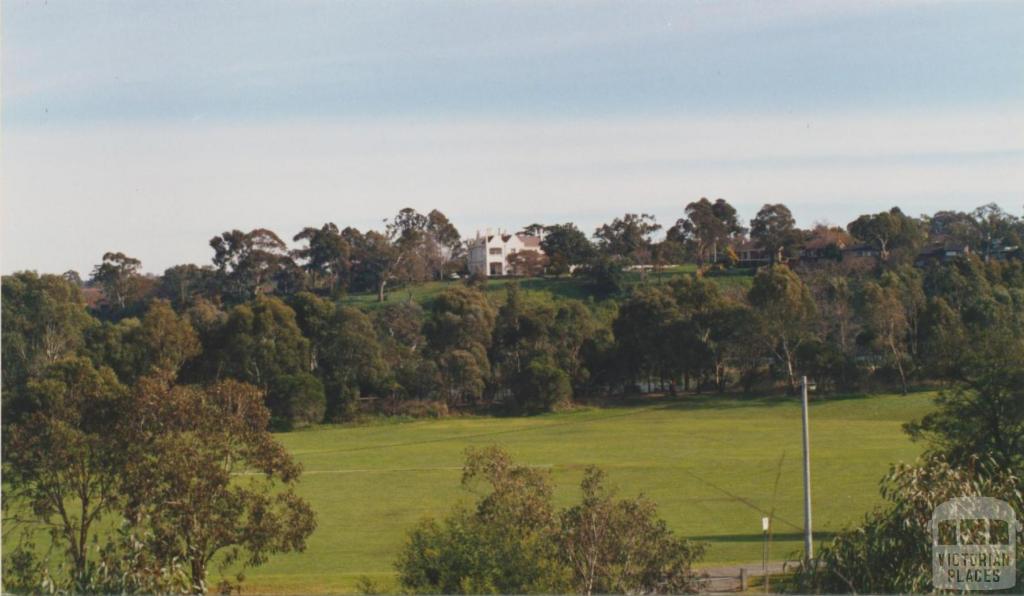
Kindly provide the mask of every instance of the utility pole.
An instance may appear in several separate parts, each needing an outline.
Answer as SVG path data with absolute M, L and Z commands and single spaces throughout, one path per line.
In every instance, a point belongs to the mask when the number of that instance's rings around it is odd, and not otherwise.
M 807 377 L 803 375 L 801 388 L 802 398 L 803 454 L 804 513 L 804 564 L 809 564 L 813 558 L 812 527 L 811 496 L 809 430 L 808 403 L 808 388 Z

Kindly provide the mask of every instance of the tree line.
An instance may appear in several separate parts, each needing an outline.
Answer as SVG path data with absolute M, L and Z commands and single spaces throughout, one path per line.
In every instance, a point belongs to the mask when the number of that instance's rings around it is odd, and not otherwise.
M 808 375 L 823 393 L 893 387 L 906 393 L 913 385 L 959 379 L 965 374 L 965 346 L 985 341 L 992 329 L 1020 329 L 1024 268 L 1018 258 L 985 258 L 985 247 L 1010 247 L 1022 222 L 987 205 L 969 214 L 939 213 L 929 218 L 910 218 L 895 210 L 859 217 L 847 227 L 879 248 L 875 258 L 828 257 L 808 263 L 791 257 L 796 237 L 822 235 L 826 230 L 796 231 L 784 205 L 766 205 L 751 224 L 751 236 L 759 238 L 775 262 L 759 268 L 747 284 L 724 284 L 716 277 L 736 235 L 745 233 L 728 202 L 700 200 L 687 206 L 684 216 L 658 244 L 650 239 L 657 226 L 652 216 L 629 214 L 597 229 L 593 244 L 571 224 L 546 226 L 542 243 L 552 275 L 565 274 L 572 263 L 594 297 L 580 301 L 508 285 L 504 294 L 491 297 L 474 278 L 451 284 L 423 305 L 410 299 L 390 299 L 369 311 L 349 304 L 337 292 L 361 287 L 378 294 L 393 280 L 437 279 L 463 265 L 457 231 L 438 210 L 424 216 L 408 208 L 386 222 L 385 232 L 307 228 L 296 236 L 309 244 L 288 254 L 278 236 L 266 230 L 227 232 L 212 239 L 214 267 L 176 266 L 154 279 L 139 275 L 140 262 L 121 253 L 107 253 L 95 269 L 90 284 L 102 288 L 103 301 L 85 306 L 82 287 L 72 277 L 21 272 L 3 278 L 3 388 L 5 406 L 16 412 L 19 394 L 49 366 L 71 356 L 86 358 L 98 369 L 110 369 L 126 387 L 157 370 L 173 370 L 181 383 L 200 385 L 231 379 L 254 385 L 264 395 L 274 429 L 350 419 L 366 401 L 412 413 L 440 413 L 456 407 L 497 407 L 513 413 L 535 413 L 580 399 L 653 391 L 767 391 L 779 385 L 794 390 L 798 376 Z M 641 275 L 639 283 L 624 283 L 625 264 L 648 262 L 674 242 L 705 265 L 695 274 L 664 279 Z M 914 258 L 923 242 L 953 230 L 980 249 L 922 266 Z M 386 255 L 370 258 L 368 246 L 386 246 Z

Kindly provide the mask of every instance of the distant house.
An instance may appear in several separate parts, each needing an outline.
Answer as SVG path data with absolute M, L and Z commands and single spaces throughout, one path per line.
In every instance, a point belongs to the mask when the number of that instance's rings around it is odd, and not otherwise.
M 1024 258 L 1024 253 L 1019 246 L 1014 245 L 1006 246 L 998 242 L 989 252 L 988 256 L 990 260 L 999 261 L 1005 261 L 1013 259 L 1017 259 L 1018 260 Z
M 104 303 L 105 299 L 104 293 L 102 289 L 98 287 L 93 287 L 87 286 L 81 288 L 81 293 L 87 307 L 91 309 L 97 309 Z
M 520 252 L 531 251 L 543 256 L 540 246 L 541 238 L 524 234 L 510 234 L 500 231 L 496 234 L 492 234 L 489 229 L 486 233 L 477 232 L 476 237 L 468 242 L 468 269 L 471 274 L 486 276 L 503 276 L 512 274 L 508 260 L 509 256 Z
M 866 243 L 859 243 L 844 247 L 841 250 L 843 260 L 850 259 L 878 259 L 881 255 L 880 251 L 875 247 Z
M 920 267 L 925 266 L 930 263 L 943 263 L 956 258 L 965 256 L 970 254 L 970 247 L 964 244 L 947 240 L 938 240 L 931 243 L 919 253 L 915 259 L 915 265 Z
M 755 267 L 771 263 L 771 254 L 762 248 L 758 242 L 751 240 L 745 239 L 740 241 L 733 247 L 738 259 L 738 265 L 741 267 Z
M 810 237 L 799 250 L 799 260 L 801 264 L 811 264 L 826 260 L 837 261 L 842 259 L 842 251 L 852 242 L 849 235 L 838 229 L 820 226 L 812 232 Z

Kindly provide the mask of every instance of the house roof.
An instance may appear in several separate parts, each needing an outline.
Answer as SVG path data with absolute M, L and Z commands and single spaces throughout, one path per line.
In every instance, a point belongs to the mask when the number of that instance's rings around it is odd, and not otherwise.
M 804 250 L 817 250 L 824 249 L 830 246 L 836 246 L 841 249 L 845 248 L 849 241 L 840 233 L 832 230 L 825 230 L 823 231 L 815 231 L 811 238 L 804 243 Z
M 524 246 L 530 248 L 540 248 L 541 239 L 539 237 L 523 234 L 517 234 L 518 239 L 523 242 Z
M 844 252 L 877 252 L 874 246 L 866 243 L 858 243 L 846 247 L 841 250 Z
M 101 288 L 95 287 L 84 287 L 80 289 L 85 302 L 88 307 L 93 308 L 97 307 L 105 298 L 104 294 Z
M 734 250 L 739 251 L 757 251 L 762 249 L 759 243 L 753 240 L 747 239 L 743 239 L 734 245 Z

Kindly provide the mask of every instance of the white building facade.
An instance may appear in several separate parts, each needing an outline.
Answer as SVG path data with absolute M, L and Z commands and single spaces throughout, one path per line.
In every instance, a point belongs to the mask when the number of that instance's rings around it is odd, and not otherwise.
M 511 275 L 512 273 L 508 260 L 509 256 L 520 252 L 531 251 L 541 255 L 540 238 L 523 234 L 510 234 L 500 231 L 493 235 L 489 230 L 485 233 L 477 232 L 476 237 L 468 242 L 468 267 L 470 274 L 481 275 L 486 277 Z

